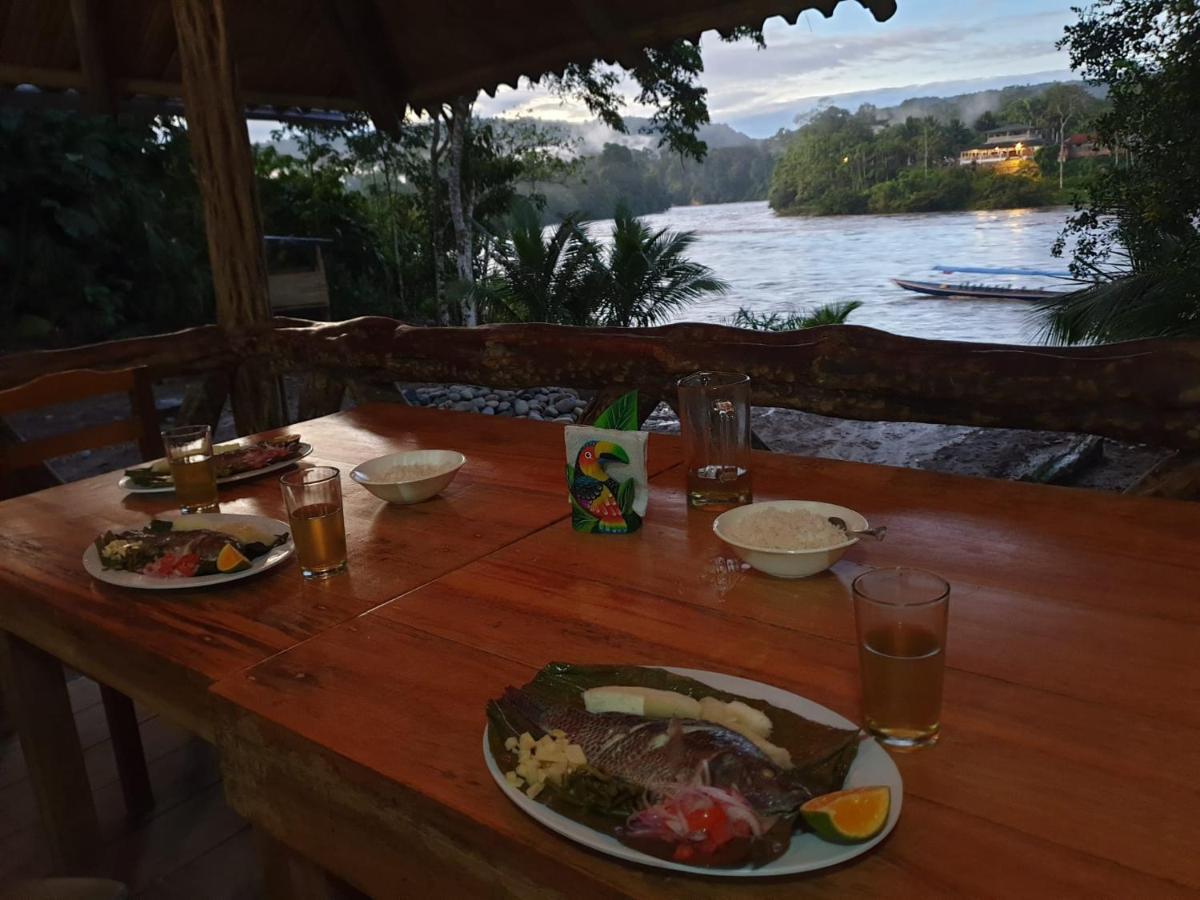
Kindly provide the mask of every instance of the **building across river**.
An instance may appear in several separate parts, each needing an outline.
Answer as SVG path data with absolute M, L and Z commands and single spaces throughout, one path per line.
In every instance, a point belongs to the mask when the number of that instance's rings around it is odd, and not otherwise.
M 959 165 L 994 165 L 1013 160 L 1032 160 L 1035 154 L 1045 143 L 1042 132 L 1028 125 L 1012 124 L 985 132 L 986 138 L 983 145 L 960 152 Z

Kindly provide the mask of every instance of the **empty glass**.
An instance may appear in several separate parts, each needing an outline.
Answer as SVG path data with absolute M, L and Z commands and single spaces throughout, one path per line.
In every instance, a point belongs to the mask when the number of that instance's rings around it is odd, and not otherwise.
M 699 372 L 681 379 L 678 384 L 678 411 L 680 418 L 689 505 L 696 507 L 727 508 L 752 502 L 750 467 L 750 378 L 745 374 L 717 372 Z
M 292 537 L 303 574 L 306 578 L 325 578 L 346 570 L 347 553 L 340 476 L 340 471 L 336 467 L 314 466 L 287 472 L 280 480 L 289 518 Z
M 216 475 L 213 454 L 211 427 L 207 425 L 196 426 L 180 426 L 162 431 L 166 458 L 170 468 L 176 496 L 180 505 L 183 514 L 218 512 Z
M 939 739 L 950 585 L 940 577 L 924 570 L 909 568 L 883 568 L 859 574 L 852 585 L 859 650 L 865 727 L 885 745 L 908 749 L 931 745 Z

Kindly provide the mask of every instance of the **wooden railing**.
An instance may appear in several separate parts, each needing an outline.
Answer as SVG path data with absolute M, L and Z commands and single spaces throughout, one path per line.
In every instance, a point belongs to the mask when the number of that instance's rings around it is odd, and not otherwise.
M 506 388 L 557 385 L 601 392 L 602 398 L 637 387 L 648 409 L 660 399 L 673 400 L 675 379 L 699 369 L 743 371 L 751 375 L 753 403 L 859 420 L 906 421 L 1088 433 L 1197 454 L 1200 450 L 1200 341 L 1142 341 L 1096 347 L 1050 348 L 935 341 L 900 336 L 856 326 L 827 326 L 795 332 L 758 332 L 707 324 L 681 324 L 645 329 L 604 329 L 541 325 L 495 325 L 469 329 L 413 327 L 393 319 L 372 317 L 332 323 L 276 318 L 271 324 L 230 333 L 214 326 L 61 350 L 0 356 L 0 389 L 55 370 L 146 365 L 155 376 L 207 374 L 210 402 L 223 401 L 238 365 L 262 364 L 275 374 L 301 373 L 307 376 L 299 404 L 301 419 L 338 409 L 346 385 L 368 381 L 459 382 Z M 240 403 L 239 431 L 246 432 L 285 423 L 250 419 L 257 405 Z

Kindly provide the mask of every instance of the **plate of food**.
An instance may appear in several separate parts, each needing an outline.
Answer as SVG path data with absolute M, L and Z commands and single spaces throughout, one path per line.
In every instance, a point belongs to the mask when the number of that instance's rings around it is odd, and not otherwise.
M 888 835 L 900 816 L 903 790 L 900 774 L 887 752 L 849 720 L 812 700 L 760 682 L 712 672 L 671 667 L 551 664 L 521 688 L 510 687 L 488 704 L 483 750 L 487 767 L 500 788 L 521 810 L 554 832 L 589 848 L 624 860 L 670 870 L 730 877 L 765 877 L 796 874 L 843 863 L 871 849 Z
M 290 434 L 253 442 L 235 441 L 213 446 L 213 455 L 218 485 L 251 478 L 287 467 L 313 452 L 311 445 L 301 442 L 299 435 Z M 168 461 L 160 459 L 143 466 L 127 469 L 119 482 L 119 488 L 134 493 L 172 492 L 174 485 Z
M 115 585 L 145 589 L 186 589 L 224 583 L 250 577 L 279 564 L 293 554 L 294 546 L 286 524 L 268 517 L 249 515 L 213 513 L 154 519 L 141 528 L 105 531 L 83 552 L 84 569 L 94 578 Z

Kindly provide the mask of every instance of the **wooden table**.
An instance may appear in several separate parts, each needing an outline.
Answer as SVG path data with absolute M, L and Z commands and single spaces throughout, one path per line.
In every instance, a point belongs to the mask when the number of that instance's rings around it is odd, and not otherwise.
M 58 660 L 122 692 L 210 740 L 214 732 L 209 686 L 537 530 L 569 513 L 561 477 L 565 458 L 561 426 L 386 405 L 371 405 L 291 427 L 315 448 L 305 462 L 341 467 L 350 565 L 348 574 L 322 581 L 304 581 L 294 562 L 228 587 L 160 593 L 120 588 L 90 580 L 79 559 L 91 538 L 110 526 L 137 525 L 175 505 L 173 494 L 126 494 L 117 487 L 118 475 L 105 475 L 0 503 L 0 656 L 13 686 L 8 699 L 15 722 L 23 722 L 22 741 L 60 866 L 78 869 L 94 846 L 95 818 Z M 423 448 L 455 448 L 470 460 L 441 497 L 415 507 L 391 507 L 347 479 L 356 463 L 388 452 Z M 267 476 L 221 488 L 221 510 L 287 519 L 276 477 Z M 679 462 L 674 440 L 655 437 L 649 451 L 650 471 L 662 471 Z
M 684 665 L 749 676 L 793 690 L 856 718 L 859 691 L 848 581 L 866 565 L 916 564 L 944 574 L 952 583 L 943 740 L 933 749 L 895 757 L 905 780 L 904 810 L 896 831 L 879 847 L 854 863 L 806 877 L 737 883 L 738 895 L 1175 896 L 1199 890 L 1200 604 L 1200 506 L 760 453 L 754 467 L 757 498 L 805 497 L 841 502 L 892 528 L 886 544 L 859 544 L 830 573 L 800 582 L 777 581 L 728 566 L 711 530 L 712 513 L 687 511 L 679 469 L 657 476 L 645 529 L 631 537 L 580 536 L 560 521 L 214 686 L 222 705 L 219 739 L 230 801 L 259 827 L 362 890 L 377 896 L 642 896 L 719 897 L 734 890 L 728 881 L 664 874 L 587 852 L 525 818 L 492 783 L 481 754 L 484 702 L 552 660 Z

